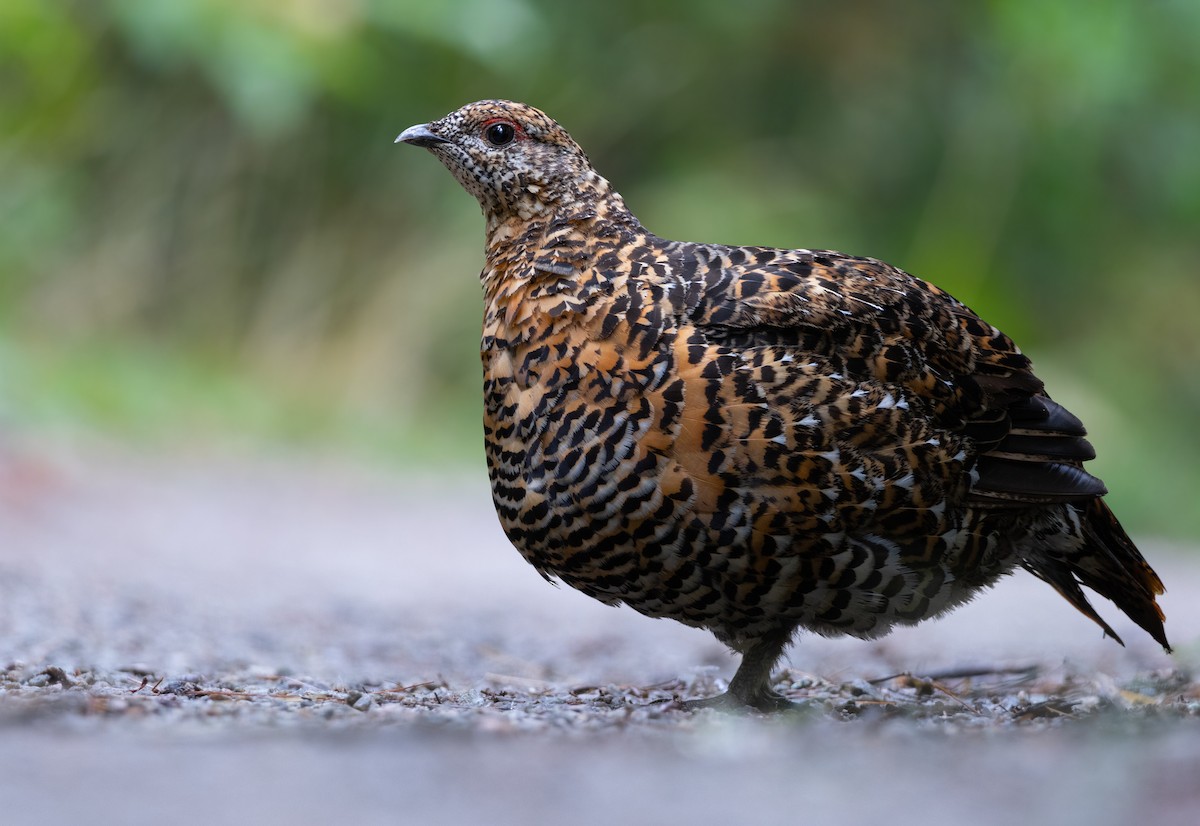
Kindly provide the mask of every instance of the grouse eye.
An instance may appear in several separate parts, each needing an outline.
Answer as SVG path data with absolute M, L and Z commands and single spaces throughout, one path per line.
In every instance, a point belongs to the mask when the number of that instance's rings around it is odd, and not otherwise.
M 516 133 L 513 124 L 505 121 L 498 121 L 487 126 L 483 132 L 488 142 L 494 146 L 500 147 L 508 144 L 514 140 Z

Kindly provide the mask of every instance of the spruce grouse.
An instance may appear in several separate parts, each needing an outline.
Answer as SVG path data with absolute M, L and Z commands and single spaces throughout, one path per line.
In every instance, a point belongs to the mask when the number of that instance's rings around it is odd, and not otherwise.
M 407 128 L 396 141 L 428 148 L 480 203 L 487 222 L 482 352 L 486 455 L 496 510 L 508 538 L 536 569 L 606 603 L 708 629 L 744 657 L 725 695 L 696 703 L 774 709 L 788 705 L 770 686 L 770 671 L 798 629 L 867 638 L 947 612 L 1019 566 L 1044 580 L 1118 642 L 1118 636 L 1090 605 L 1081 584 L 1109 599 L 1169 651 L 1156 597 L 1164 587 L 1103 501 L 1105 486 L 1082 468 L 1095 455 L 1079 419 L 1049 398 L 1026 357 L 1008 337 L 944 291 L 881 261 L 828 251 L 729 246 L 663 240 L 645 229 L 565 130 L 541 111 L 517 102 L 490 100 L 470 104 L 434 122 Z

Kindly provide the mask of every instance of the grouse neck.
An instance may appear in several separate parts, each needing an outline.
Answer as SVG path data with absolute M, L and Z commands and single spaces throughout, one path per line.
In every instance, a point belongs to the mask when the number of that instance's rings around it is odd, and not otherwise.
M 479 276 L 489 302 L 500 296 L 535 290 L 539 294 L 561 294 L 583 288 L 584 276 L 601 256 L 650 235 L 628 209 L 617 193 L 609 191 L 603 198 L 573 203 L 570 209 L 563 209 L 540 220 L 508 220 L 499 222 L 489 228 L 485 249 L 485 264 Z
M 486 250 L 490 253 L 514 242 L 536 243 L 548 234 L 557 232 L 569 224 L 584 234 L 609 224 L 640 226 L 620 196 L 602 176 L 590 169 L 588 174 L 570 181 L 529 187 L 520 203 L 501 210 L 484 210 L 486 221 Z

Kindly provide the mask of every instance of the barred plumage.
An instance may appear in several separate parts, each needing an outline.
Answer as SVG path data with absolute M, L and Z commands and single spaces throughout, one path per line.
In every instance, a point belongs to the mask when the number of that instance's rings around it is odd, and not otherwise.
M 1104 503 L 1105 486 L 1082 467 L 1094 454 L 1079 420 L 1049 398 L 1027 359 L 1009 338 L 943 291 L 881 261 L 830 252 L 665 241 L 645 230 L 561 126 L 533 107 L 506 101 L 481 101 L 404 132 L 397 140 L 429 148 L 481 204 L 487 221 L 482 347 L 486 454 L 497 512 L 508 537 L 534 567 L 600 600 L 707 629 L 745 657 L 721 702 L 773 709 L 785 704 L 769 687 L 770 670 L 798 628 L 866 638 L 943 613 L 1020 565 L 1040 577 L 1117 639 L 1080 590 L 1081 583 L 1110 599 L 1163 646 L 1168 646 L 1155 597 L 1164 587 Z

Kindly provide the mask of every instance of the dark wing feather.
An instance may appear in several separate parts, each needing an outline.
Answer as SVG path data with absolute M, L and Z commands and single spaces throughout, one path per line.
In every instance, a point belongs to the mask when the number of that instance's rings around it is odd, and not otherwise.
M 1104 483 L 1083 470 L 1081 463 L 1095 456 L 1080 420 L 1047 397 L 1029 362 L 1012 341 L 944 291 L 880 261 L 820 251 L 785 251 L 751 248 L 731 261 L 730 248 L 712 247 L 691 251 L 722 277 L 710 277 L 692 318 L 711 335 L 735 347 L 790 345 L 827 356 L 845 375 L 901 385 L 927 402 L 928 413 L 942 426 L 966 436 L 976 445 L 978 478 L 970 493 L 976 504 L 1004 507 L 1087 500 L 1105 494 Z

